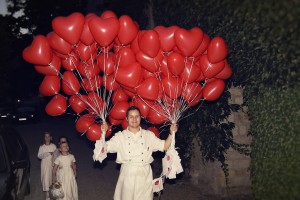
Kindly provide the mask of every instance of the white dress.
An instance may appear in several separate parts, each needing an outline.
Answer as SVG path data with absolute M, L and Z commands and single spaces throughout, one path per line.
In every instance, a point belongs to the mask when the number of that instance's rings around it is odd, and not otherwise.
M 153 161 L 152 152 L 157 151 L 163 151 L 165 141 L 158 138 L 150 131 L 141 129 L 138 133 L 134 134 L 128 130 L 116 133 L 110 140 L 106 142 L 107 146 L 107 152 L 113 153 L 117 153 L 117 158 L 116 162 L 122 164 L 118 181 L 116 187 L 114 196 L 114 200 L 153 200 L 153 189 L 152 182 L 153 178 L 151 166 L 150 165 Z
M 39 147 L 38 156 L 39 159 L 41 159 L 41 180 L 43 191 L 49 191 L 49 188 L 52 183 L 52 166 L 53 168 L 52 161 L 52 156 L 49 152 L 53 153 L 55 151 L 56 147 L 56 145 L 51 143 L 50 145 L 46 145 L 44 144 Z
M 54 164 L 58 165 L 57 171 L 56 173 L 57 181 L 61 183 L 64 193 L 64 198 L 61 200 L 78 200 L 78 192 L 77 183 L 75 177 L 74 172 L 71 166 L 73 162 L 76 162 L 75 157 L 71 154 L 67 154 L 69 155 L 60 155 L 55 159 Z
M 57 149 L 53 152 L 52 157 L 52 162 L 54 166 L 54 162 L 56 159 L 60 154 L 60 153 L 59 149 Z

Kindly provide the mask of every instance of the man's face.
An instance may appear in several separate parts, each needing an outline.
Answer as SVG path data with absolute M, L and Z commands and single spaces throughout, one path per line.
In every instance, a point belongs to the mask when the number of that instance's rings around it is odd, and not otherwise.
M 134 128 L 138 128 L 140 125 L 141 118 L 140 114 L 138 110 L 133 110 L 129 111 L 127 118 L 129 127 Z

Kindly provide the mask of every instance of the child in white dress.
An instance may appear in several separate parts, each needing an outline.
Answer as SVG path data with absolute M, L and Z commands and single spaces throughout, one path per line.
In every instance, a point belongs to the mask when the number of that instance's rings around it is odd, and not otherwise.
M 59 148 L 58 148 L 53 152 L 52 159 L 53 165 L 54 167 L 54 162 L 57 157 L 61 154 Z M 64 142 L 68 143 L 68 139 L 64 136 L 61 136 L 59 139 L 58 146 L 62 143 Z
M 78 200 L 78 191 L 76 179 L 76 161 L 74 155 L 70 154 L 69 152 L 69 148 L 68 143 L 64 142 L 60 143 L 60 147 L 59 149 L 61 153 L 55 160 L 54 162 L 53 173 L 53 182 L 57 181 L 61 183 L 64 194 L 64 198 L 59 200 Z
M 39 159 L 41 159 L 41 178 L 42 188 L 45 193 L 46 199 L 47 200 L 49 200 L 49 188 L 52 183 L 52 155 L 56 148 L 56 145 L 52 143 L 52 137 L 50 133 L 49 132 L 45 132 L 44 135 L 44 144 L 39 147 L 38 156 Z

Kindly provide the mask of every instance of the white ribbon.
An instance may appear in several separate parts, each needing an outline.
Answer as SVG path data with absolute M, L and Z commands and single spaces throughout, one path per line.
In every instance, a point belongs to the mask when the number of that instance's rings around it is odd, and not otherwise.
M 101 164 L 103 161 L 107 156 L 107 146 L 105 140 L 105 134 L 107 133 L 103 132 L 102 132 L 100 140 L 97 140 L 95 144 L 95 147 L 93 151 L 94 155 L 93 153 L 93 160 L 95 161 L 99 161 Z
M 177 151 L 175 148 L 175 132 L 173 132 L 172 135 L 172 139 L 171 144 L 168 150 L 167 151 L 165 156 L 162 161 L 163 169 L 162 175 L 163 174 L 167 178 L 171 179 L 175 179 L 176 178 L 176 174 L 183 172 L 183 169 L 181 164 L 181 160 Z
M 157 178 L 152 181 L 153 187 L 153 192 L 161 192 L 159 191 L 163 190 L 163 181 L 162 177 L 158 177 L 160 178 Z

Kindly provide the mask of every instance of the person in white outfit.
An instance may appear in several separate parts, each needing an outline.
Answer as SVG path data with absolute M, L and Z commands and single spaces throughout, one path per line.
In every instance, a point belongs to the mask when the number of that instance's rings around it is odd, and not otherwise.
M 53 152 L 52 159 L 53 165 L 54 167 L 54 162 L 57 157 L 61 154 L 59 148 L 58 148 Z M 68 139 L 64 136 L 61 136 L 59 139 L 58 146 L 60 146 L 60 144 L 65 142 L 68 143 Z
M 177 124 L 172 124 L 170 128 L 170 134 L 166 140 L 162 140 L 156 137 L 154 133 L 150 131 L 142 129 L 140 125 L 141 119 L 140 111 L 137 107 L 133 106 L 126 111 L 126 118 L 128 122 L 128 128 L 115 134 L 110 140 L 106 142 L 108 153 L 117 153 L 117 157 L 116 162 L 121 164 L 120 172 L 114 195 L 114 200 L 153 200 L 153 188 L 152 183 L 153 179 L 152 170 L 150 165 L 153 161 L 152 153 L 156 151 L 163 151 L 168 149 L 171 143 L 173 133 L 177 131 Z M 101 127 L 102 132 L 106 132 L 109 128 L 105 122 Z
M 56 148 L 56 145 L 52 143 L 52 138 L 51 133 L 47 132 L 45 132 L 44 135 L 44 144 L 39 147 L 38 154 L 38 158 L 41 159 L 41 177 L 42 189 L 44 193 L 45 191 L 46 200 L 49 200 L 49 188 L 52 183 L 52 155 Z
M 64 142 L 63 141 L 60 145 L 59 149 L 61 153 L 55 160 L 52 174 L 53 178 L 53 183 L 57 181 L 61 183 L 64 194 L 63 198 L 58 200 L 78 200 L 78 189 L 76 179 L 76 173 L 77 175 L 76 166 L 76 161 L 74 155 L 69 153 L 69 147 L 68 143 Z

